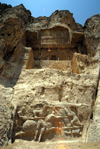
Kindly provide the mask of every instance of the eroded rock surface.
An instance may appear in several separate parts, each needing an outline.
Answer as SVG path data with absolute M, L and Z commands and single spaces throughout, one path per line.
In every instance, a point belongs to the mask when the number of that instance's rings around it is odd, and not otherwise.
M 23 5 L 21 5 L 14 7 L 9 6 L 0 3 L 0 74 L 0 88 L 1 92 L 0 99 L 0 146 L 4 146 L 13 141 L 17 142 L 17 139 L 23 140 L 38 141 L 40 142 L 45 141 L 55 141 L 62 138 L 66 141 L 73 141 L 87 142 L 99 141 L 100 135 L 95 135 L 99 128 L 99 120 L 98 116 L 99 110 L 99 86 L 99 66 L 100 34 L 99 29 L 100 15 L 93 16 L 87 20 L 84 27 L 74 21 L 73 14 L 66 10 L 62 11 L 56 11 L 49 17 L 40 17 L 36 18 L 32 17 L 30 11 L 25 9 Z M 92 137 L 91 133 L 95 127 L 96 129 Z
M 94 52 L 92 52 L 93 50 L 94 49 L 97 55 L 99 54 L 97 50 L 97 48 L 100 42 L 100 24 L 99 26 L 100 22 L 100 14 L 96 15 L 95 15 L 91 17 L 88 19 L 87 20 L 84 25 L 85 35 L 87 46 L 91 51 L 91 54 L 94 55 Z
M 1 92 L 0 97 L 0 146 L 9 144 L 8 143 L 8 142 L 12 142 L 12 131 L 13 129 L 14 115 L 13 111 L 14 107 L 12 103 L 11 105 L 11 101 L 13 97 L 13 87 L 16 82 L 21 71 L 22 65 L 23 67 L 23 61 L 25 60 L 22 60 L 23 55 L 24 47 L 20 42 L 23 36 L 25 31 L 25 25 L 27 20 L 27 22 L 29 21 L 28 18 L 29 15 L 23 5 L 13 8 L 10 6 L 5 4 L 1 4 L 0 2 L 0 85 L 1 83 L 0 88 Z M 25 15 L 25 20 L 24 18 Z

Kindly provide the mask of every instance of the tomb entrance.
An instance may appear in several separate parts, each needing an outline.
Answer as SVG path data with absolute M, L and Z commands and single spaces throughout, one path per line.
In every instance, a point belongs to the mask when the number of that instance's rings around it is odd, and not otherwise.
M 30 68 L 42 68 L 41 62 L 42 63 L 44 60 L 47 68 L 48 67 L 49 69 L 49 64 L 51 64 L 47 61 L 56 61 L 56 65 L 58 61 L 62 63 L 62 61 L 69 61 L 70 64 L 73 58 L 74 53 L 79 53 L 88 55 L 87 54 L 87 50 L 85 44 L 84 37 L 84 33 L 71 31 L 69 27 L 67 26 L 61 26 L 63 25 L 58 26 L 56 25 L 50 28 L 45 28 L 37 31 L 31 32 L 26 31 L 26 46 L 32 48 L 31 54 L 28 55 L 34 55 L 30 57 L 32 58 L 28 58 L 29 60 L 31 62 L 33 61 L 33 63 L 32 67 L 29 67 Z M 32 60 L 29 59 L 34 59 Z M 28 69 L 28 66 L 27 68 Z

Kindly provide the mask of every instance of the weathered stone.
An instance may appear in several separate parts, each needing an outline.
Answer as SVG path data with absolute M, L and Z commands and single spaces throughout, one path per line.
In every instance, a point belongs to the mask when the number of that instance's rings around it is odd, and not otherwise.
M 13 105 L 11 103 L 13 92 L 13 86 L 16 82 L 20 73 L 22 67 L 24 62 L 19 67 L 19 61 L 21 63 L 20 57 L 21 59 L 23 56 L 24 47 L 20 42 L 24 34 L 25 30 L 25 24 L 30 20 L 28 20 L 30 16 L 29 12 L 25 9 L 23 5 L 18 6 L 14 8 L 13 9 L 10 5 L 2 4 L 0 2 L 0 88 L 1 92 L 0 99 L 0 140 L 0 146 L 6 145 L 9 143 L 7 142 L 12 142 L 12 133 L 14 120 L 15 110 L 14 106 L 16 107 L 16 105 Z
M 95 39 L 96 38 L 100 38 L 100 25 L 99 27 L 100 21 L 100 14 L 96 14 L 98 15 L 95 15 L 86 20 L 84 27 L 85 30 L 89 32 L 91 36 L 94 35 L 95 35 Z M 97 36 L 98 34 L 98 37 Z
M 1 100 L 0 101 L 0 146 L 7 145 L 8 145 L 8 141 L 10 143 L 12 142 L 11 138 L 12 138 L 13 121 L 13 116 L 11 108 L 10 110 L 11 102 L 10 104 L 11 100 L 9 98 L 10 91 L 9 93 L 6 88 L 6 92 L 5 89 L 1 88 L 2 93 L 0 99 L 3 99 Z M 2 94 L 4 93 L 5 95 Z M 8 97 L 7 95 L 8 93 Z
M 78 23 L 76 23 L 76 30 L 79 32 L 84 32 L 84 29 L 82 25 Z
M 23 125 L 22 128 L 24 132 L 35 132 L 36 126 L 36 122 L 31 120 L 27 120 Z
M 53 13 L 52 14 L 49 18 L 48 21 L 49 19 L 49 25 L 56 24 L 54 23 L 59 22 L 63 24 L 67 24 L 69 27 L 70 28 L 73 30 L 76 30 L 76 25 L 75 21 L 73 17 L 73 13 L 71 13 L 67 10 L 65 10 L 59 11 L 57 10 Z
M 86 41 L 87 47 L 92 55 L 95 55 L 95 53 L 100 41 L 100 24 L 99 26 L 100 22 L 100 14 L 96 15 L 95 15 L 91 17 L 88 19 L 87 20 L 85 23 L 84 28 Z
M 0 15 L 1 13 L 0 22 L 0 88 L 1 92 L 0 99 L 0 146 L 6 145 L 10 142 L 19 140 L 42 141 L 55 141 L 59 138 L 63 138 L 64 140 L 75 142 L 73 141 L 88 142 L 99 141 L 100 135 L 98 132 L 99 128 L 99 90 L 98 86 L 99 80 L 99 64 L 100 38 L 99 29 L 100 16 L 96 15 L 88 19 L 85 24 L 84 29 L 80 24 L 76 23 L 73 17 L 73 14 L 66 10 L 62 11 L 56 11 L 49 17 L 40 17 L 36 18 L 32 17 L 30 11 L 25 9 L 25 8 L 22 4 L 16 7 L 12 7 L 5 4 L 0 4 Z M 93 129 L 96 128 L 96 131 Z
M 5 9 L 12 8 L 12 6 L 11 5 L 3 4 L 0 3 L 0 16 L 4 11 Z
M 63 138 L 59 139 L 59 138 L 54 142 L 55 141 L 51 142 L 47 141 L 49 142 L 42 142 L 40 143 L 32 141 L 19 140 L 15 140 L 17 141 L 13 143 L 13 144 L 6 147 L 0 148 L 3 149 L 15 149 L 19 148 L 21 149 L 25 149 L 30 148 L 28 149 L 33 149 L 34 146 L 34 149 L 37 149 L 41 147 L 43 149 L 48 149 L 46 148 L 51 149 L 55 149 L 55 148 L 59 149 L 63 148 L 64 149 L 77 149 L 75 148 L 79 149 L 83 149 L 85 148 L 89 149 L 93 148 L 91 149 L 96 149 L 100 148 L 100 143 L 98 142 L 99 143 L 95 142 L 88 143 L 84 142 L 71 142 L 71 141 L 69 142 L 63 139 Z

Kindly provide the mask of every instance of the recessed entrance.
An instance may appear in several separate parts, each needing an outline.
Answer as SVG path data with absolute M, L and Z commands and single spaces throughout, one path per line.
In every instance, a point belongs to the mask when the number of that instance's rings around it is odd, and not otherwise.
M 56 55 L 51 55 L 51 60 L 57 60 Z

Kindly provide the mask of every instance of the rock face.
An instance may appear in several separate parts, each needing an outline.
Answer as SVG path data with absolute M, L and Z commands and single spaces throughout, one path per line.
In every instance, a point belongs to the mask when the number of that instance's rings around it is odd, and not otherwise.
M 100 15 L 93 16 L 87 20 L 84 27 L 74 21 L 73 14 L 66 10 L 62 11 L 56 11 L 49 17 L 40 17 L 36 18 L 32 17 L 30 11 L 25 9 L 23 5 L 13 7 L 0 3 L 0 79 L 0 88 L 1 92 L 0 99 L 0 146 L 6 146 L 9 142 L 13 142 L 18 139 L 34 141 L 55 141 L 59 138 L 63 138 L 65 140 L 75 142 L 73 141 L 87 142 L 100 141 L 100 134 L 96 135 L 99 128 L 99 117 L 98 119 L 99 111 L 99 67 L 100 33 L 99 31 Z M 95 127 L 97 131 L 93 131 Z M 93 135 L 91 135 L 92 131 Z
M 22 59 L 23 55 L 24 47 L 21 43 L 21 40 L 25 31 L 25 26 L 26 22 L 29 22 L 28 18 L 29 16 L 29 14 L 23 5 L 13 8 L 10 6 L 5 4 L 1 4 L 0 2 L 0 85 L 1 94 L 0 97 L 0 146 L 7 145 L 9 141 L 12 142 L 12 134 L 14 118 L 14 114 L 13 111 L 14 107 L 12 103 L 11 103 L 13 96 L 13 87 L 17 80 L 21 70 L 22 65 L 23 65 L 21 61 L 23 61 Z M 19 63 L 20 61 L 20 65 Z
M 10 99 L 9 103 L 7 102 L 3 95 L 2 95 L 0 96 L 2 100 L 0 100 L 0 146 L 7 145 L 9 141 L 10 144 L 12 141 L 11 139 L 12 137 L 13 121 L 13 117 L 12 113 L 10 109 L 11 103 L 10 104 L 11 100 Z M 8 90 L 7 92 L 7 89 L 3 89 L 3 87 L 1 91 L 2 93 L 3 94 L 7 94 Z
M 100 14 L 96 15 L 95 15 L 88 19 L 87 20 L 85 23 L 84 27 L 85 31 L 85 35 L 87 46 L 87 47 L 91 49 L 91 52 L 94 48 L 95 50 L 97 55 L 99 55 L 99 51 L 96 51 L 98 46 L 100 42 L 100 25 L 99 27 L 100 21 Z M 94 54 L 94 53 L 95 52 L 91 53 Z

